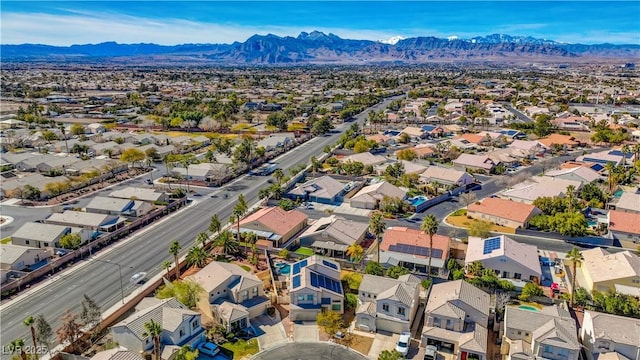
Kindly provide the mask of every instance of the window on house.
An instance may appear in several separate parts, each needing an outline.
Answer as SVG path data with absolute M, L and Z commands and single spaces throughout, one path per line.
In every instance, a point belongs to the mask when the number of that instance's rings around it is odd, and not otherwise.
M 181 337 L 185 335 L 185 332 L 183 328 L 181 328 L 179 332 L 179 336 Z
M 383 311 L 388 312 L 389 310 L 389 305 L 385 303 L 382 306 Z
M 307 297 L 307 301 L 313 301 L 313 294 L 308 294 Z
M 332 310 L 335 311 L 340 311 L 341 309 L 341 305 L 339 304 L 333 304 L 332 306 Z
M 397 314 L 401 316 L 405 316 L 405 308 L 401 307 L 400 306 L 397 310 Z
M 298 301 L 303 301 L 305 300 L 305 296 L 304 295 L 300 295 L 297 297 Z
M 255 295 L 257 295 L 258 291 L 258 287 L 255 287 L 252 289 L 252 293 Z
M 517 279 L 521 279 L 522 275 L 519 273 L 514 273 L 514 278 Z
M 192 325 L 192 329 L 196 329 L 198 326 L 198 322 L 197 320 L 193 322 Z
M 548 345 L 544 345 L 543 350 L 546 353 L 553 353 L 553 349 L 552 346 Z
M 30 241 L 29 240 L 25 240 L 25 244 L 28 245 L 30 244 Z
M 44 244 L 45 247 L 48 247 L 49 245 L 48 241 L 47 243 L 46 241 Z
M 440 325 L 440 319 L 436 317 L 433 318 L 433 323 L 434 327 L 439 327 Z

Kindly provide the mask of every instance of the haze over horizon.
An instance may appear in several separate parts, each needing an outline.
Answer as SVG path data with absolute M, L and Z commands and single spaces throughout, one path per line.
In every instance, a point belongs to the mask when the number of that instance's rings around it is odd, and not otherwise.
M 527 36 L 567 43 L 596 44 L 601 43 L 624 44 L 640 44 L 640 1 L 579 1 L 557 2 L 498 1 L 494 2 L 476 1 L 465 2 L 373 1 L 336 1 L 330 2 L 296 1 L 287 2 L 253 1 L 129 1 L 64 1 L 50 2 L 28 1 L 3 1 L 0 16 L 0 44 L 22 44 L 26 43 L 64 46 L 115 41 L 119 43 L 154 43 L 164 45 L 192 43 L 223 43 L 242 42 L 253 35 L 270 33 L 281 36 L 297 36 L 300 32 L 321 31 L 350 39 L 385 40 L 395 37 L 405 38 L 423 36 L 470 38 L 498 33 L 519 36 Z

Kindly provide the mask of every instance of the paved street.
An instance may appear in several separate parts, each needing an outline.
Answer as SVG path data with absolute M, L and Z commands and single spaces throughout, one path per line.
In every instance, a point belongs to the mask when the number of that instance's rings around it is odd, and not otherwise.
M 132 274 L 143 271 L 150 277 L 161 271 L 161 261 L 173 259 L 168 252 L 169 244 L 174 240 L 179 241 L 183 247 L 181 255 L 185 254 L 193 243 L 197 234 L 207 229 L 211 216 L 217 213 L 220 219 L 229 219 L 236 196 L 242 192 L 250 205 L 258 201 L 258 191 L 268 185 L 267 180 L 271 177 L 251 177 L 243 176 L 232 183 L 233 190 L 229 199 L 204 197 L 196 198 L 195 203 L 178 213 L 133 235 L 131 240 L 99 255 L 101 260 L 121 264 L 123 282 L 127 285 Z M 31 315 L 43 314 L 55 330 L 60 325 L 60 318 L 67 307 L 77 312 L 82 297 L 85 293 L 94 299 L 101 307 L 103 311 L 120 301 L 120 280 L 118 266 L 89 260 L 84 260 L 85 265 L 57 276 L 54 281 L 47 281 L 30 290 L 29 295 L 3 305 L 0 309 L 1 318 L 0 322 L 2 345 L 7 344 L 14 339 L 29 338 L 28 328 L 21 324 L 25 317 Z M 306 164 L 312 155 L 319 156 L 325 146 L 334 144 L 351 123 L 346 123 L 337 127 L 336 131 L 328 136 L 315 138 L 274 160 L 285 171 L 299 164 Z M 383 110 L 396 97 L 388 99 L 372 108 L 376 110 Z M 358 116 L 356 121 L 362 124 L 366 117 L 367 111 Z M 124 289 L 125 296 L 134 289 L 128 287 Z

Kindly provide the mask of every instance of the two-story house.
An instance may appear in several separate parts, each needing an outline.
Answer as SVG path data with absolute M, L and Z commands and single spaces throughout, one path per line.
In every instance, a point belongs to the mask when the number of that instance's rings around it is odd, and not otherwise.
M 433 285 L 430 294 L 425 311 L 425 320 L 421 340 L 421 346 L 434 345 L 441 351 L 452 354 L 456 360 L 485 360 L 487 351 L 487 329 L 489 314 L 490 295 L 462 279 Z
M 640 319 L 626 317 L 602 313 L 586 310 L 584 316 L 580 332 L 580 336 L 582 343 L 586 350 L 588 360 L 618 360 L 623 359 L 640 360 Z
M 355 325 L 358 329 L 374 332 L 380 330 L 396 333 L 409 332 L 418 307 L 420 288 L 420 279 L 414 275 L 408 274 L 395 279 L 366 274 L 364 274 L 358 292 L 358 307 L 356 311 Z
M 577 337 L 577 330 L 575 322 L 567 310 L 558 306 L 550 306 L 534 311 L 514 306 L 507 306 L 505 310 L 504 331 L 504 342 L 509 344 L 509 351 L 505 360 L 533 360 L 543 358 L 553 360 L 578 360 L 581 347 Z
M 174 345 L 179 346 L 194 344 L 202 340 L 204 333 L 201 323 L 201 314 L 189 309 L 174 298 L 160 300 L 153 298 L 144 298 L 136 308 L 136 312 L 110 328 L 114 341 L 132 351 L 138 353 L 153 350 L 154 342 L 151 336 L 146 336 L 145 324 L 153 321 L 161 325 L 162 331 L 160 338 L 161 347 Z
M 234 264 L 219 262 L 212 262 L 197 272 L 187 278 L 199 284 L 204 290 L 198 302 L 198 309 L 207 318 L 213 319 L 225 327 L 227 331 L 242 330 L 250 326 L 250 319 L 254 318 L 265 313 L 270 301 L 264 294 L 264 284 L 258 277 Z
M 291 279 L 289 291 L 290 295 L 290 319 L 293 321 L 311 321 L 315 320 L 318 313 L 324 310 L 331 310 L 342 314 L 344 311 L 344 293 L 340 279 L 340 265 L 334 261 L 315 255 L 299 261 L 291 265 Z

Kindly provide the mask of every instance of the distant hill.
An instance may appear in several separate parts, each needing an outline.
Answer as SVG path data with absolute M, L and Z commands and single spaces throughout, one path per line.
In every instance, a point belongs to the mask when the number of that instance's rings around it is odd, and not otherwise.
M 299 33 L 297 37 L 269 35 L 253 35 L 244 42 L 235 42 L 231 44 L 187 44 L 168 46 L 147 43 L 133 44 L 120 44 L 113 42 L 94 44 L 74 45 L 66 47 L 35 44 L 0 45 L 1 61 L 28 61 L 41 60 L 78 61 L 96 59 L 126 61 L 132 59 L 158 58 L 176 61 L 197 61 L 203 63 L 232 65 L 271 64 L 279 65 L 296 64 L 336 64 L 417 63 L 435 61 L 462 61 L 512 59 L 550 60 L 608 58 L 632 59 L 640 57 L 640 45 L 622 45 L 602 44 L 592 45 L 559 43 L 551 40 L 496 34 L 468 39 L 425 37 L 404 38 L 396 37 L 391 41 L 351 40 L 317 31 Z

